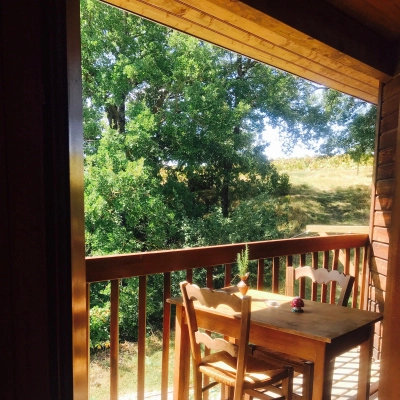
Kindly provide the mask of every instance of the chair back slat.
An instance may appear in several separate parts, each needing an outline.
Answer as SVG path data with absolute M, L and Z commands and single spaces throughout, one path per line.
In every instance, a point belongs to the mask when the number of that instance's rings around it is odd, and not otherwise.
M 196 285 L 188 284 L 186 288 L 188 299 L 192 300 L 194 299 L 198 301 L 203 306 L 210 308 L 216 309 L 220 306 L 226 306 L 230 308 L 236 312 L 241 312 L 242 308 L 242 299 L 236 296 L 233 296 L 225 291 L 219 290 L 213 290 L 206 287 L 200 288 Z
M 196 331 L 195 334 L 196 344 L 204 344 L 208 349 L 216 351 L 225 351 L 229 353 L 233 357 L 238 357 L 238 346 L 223 339 L 219 338 L 211 338 L 209 334 L 200 331 Z
M 341 289 L 339 298 L 336 304 L 346 306 L 350 297 L 354 281 L 354 277 L 350 275 L 346 275 L 336 270 L 329 271 L 325 268 L 313 268 L 309 266 L 303 266 L 296 268 L 287 266 L 286 273 L 286 294 L 293 296 L 294 294 L 294 283 L 296 279 L 302 281 L 306 278 L 311 279 L 311 300 L 316 301 L 317 299 L 318 285 L 320 286 L 320 295 L 322 303 L 327 301 L 327 292 L 328 284 L 331 284 L 330 288 L 331 294 L 330 300 L 335 299 L 336 284 L 338 284 Z M 300 290 L 300 297 L 305 298 L 305 290 Z

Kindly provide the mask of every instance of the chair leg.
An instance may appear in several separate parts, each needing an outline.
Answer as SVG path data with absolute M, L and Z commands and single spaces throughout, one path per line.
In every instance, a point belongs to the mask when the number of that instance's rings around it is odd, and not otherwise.
M 221 384 L 221 400 L 229 400 L 233 398 L 233 388 L 228 386 L 229 385 Z
M 288 369 L 288 377 L 282 380 L 282 387 L 281 385 L 283 395 L 284 395 L 286 400 L 292 400 L 293 394 L 293 378 L 294 372 L 292 367 L 287 367 Z
M 226 398 L 226 386 L 223 384 L 221 384 L 221 390 L 220 394 L 221 392 L 220 398 L 221 400 L 225 400 Z
M 193 374 L 194 394 L 194 400 L 202 400 L 203 396 L 202 385 L 202 374 L 198 371 Z
M 314 367 L 314 363 L 309 361 L 305 361 L 303 365 L 303 374 L 302 395 L 302 400 L 312 400 L 313 386 Z

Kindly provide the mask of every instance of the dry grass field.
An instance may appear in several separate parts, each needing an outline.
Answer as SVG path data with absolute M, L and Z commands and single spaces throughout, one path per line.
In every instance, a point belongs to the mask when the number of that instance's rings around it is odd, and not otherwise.
M 364 165 L 357 165 L 346 156 L 337 156 L 329 158 L 309 158 L 273 161 L 279 172 L 289 174 L 291 185 L 290 197 L 291 201 L 291 236 L 297 235 L 304 231 L 306 226 L 311 224 L 328 225 L 368 225 L 373 166 L 371 160 Z

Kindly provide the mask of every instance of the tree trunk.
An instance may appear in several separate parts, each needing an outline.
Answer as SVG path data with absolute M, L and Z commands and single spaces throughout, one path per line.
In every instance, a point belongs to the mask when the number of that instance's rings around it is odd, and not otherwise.
M 223 164 L 224 172 L 223 179 L 222 177 L 221 198 L 221 204 L 222 214 L 224 218 L 225 218 L 229 217 L 230 203 L 231 201 L 229 193 L 230 180 L 232 168 L 232 163 L 227 160 L 225 160 Z
M 125 116 L 125 96 L 123 100 L 121 103 L 118 107 L 118 119 L 117 123 L 118 127 L 118 131 L 120 134 L 124 134 L 125 132 L 126 121 Z
M 221 202 L 222 214 L 224 218 L 227 218 L 229 215 L 229 186 L 224 180 L 221 190 Z
M 126 122 L 125 115 L 125 95 L 120 104 L 117 106 L 113 104 L 108 104 L 106 107 L 106 113 L 110 128 L 113 129 L 118 130 L 118 133 L 123 134 L 125 133 Z

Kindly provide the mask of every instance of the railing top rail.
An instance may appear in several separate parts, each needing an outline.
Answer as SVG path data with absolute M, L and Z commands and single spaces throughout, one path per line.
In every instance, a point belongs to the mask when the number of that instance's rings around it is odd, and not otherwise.
M 126 254 L 90 257 L 86 257 L 86 273 L 87 283 L 152 274 L 176 271 L 186 269 L 213 266 L 236 262 L 236 255 L 245 247 L 245 243 L 232 244 L 194 248 Z M 320 237 L 300 238 L 283 239 L 248 243 L 250 255 L 250 259 L 261 259 L 298 254 L 303 254 L 312 252 L 363 247 L 369 245 L 369 236 L 365 234 L 353 234 L 349 235 L 336 235 Z

